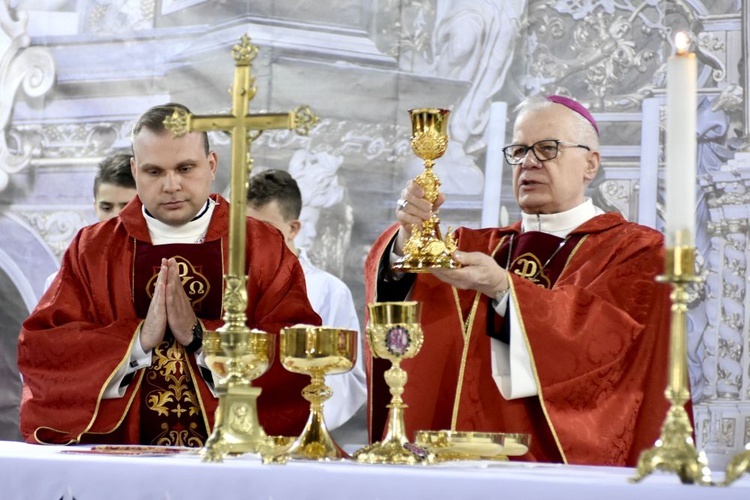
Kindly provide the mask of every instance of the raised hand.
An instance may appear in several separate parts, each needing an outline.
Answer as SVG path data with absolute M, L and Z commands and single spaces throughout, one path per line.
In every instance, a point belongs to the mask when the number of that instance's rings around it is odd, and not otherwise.
M 165 300 L 168 268 L 166 259 L 162 259 L 161 265 L 148 311 L 141 328 L 140 335 L 140 342 L 144 351 L 148 352 L 161 343 L 164 337 L 167 323 L 167 312 Z
M 403 247 L 405 243 L 411 235 L 413 225 L 421 223 L 429 219 L 433 212 L 435 212 L 444 201 L 446 197 L 441 193 L 439 193 L 435 203 L 431 204 L 425 197 L 425 193 L 422 187 L 412 180 L 410 181 L 402 192 L 401 197 L 397 203 L 396 217 L 401 226 L 394 245 L 394 250 L 397 255 L 403 255 Z
M 166 317 L 171 330 L 175 338 L 180 344 L 185 345 L 189 344 L 193 339 L 193 327 L 196 320 L 196 316 L 189 299 L 182 285 L 177 263 L 174 258 L 167 259 L 167 273 L 165 302 L 166 304 Z

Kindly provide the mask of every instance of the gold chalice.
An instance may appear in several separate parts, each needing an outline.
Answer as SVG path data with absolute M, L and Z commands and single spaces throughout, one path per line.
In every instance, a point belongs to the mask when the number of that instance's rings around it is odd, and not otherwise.
M 425 190 L 427 200 L 434 204 L 437 199 L 441 182 L 433 171 L 434 161 L 445 153 L 448 141 L 447 128 L 450 111 L 445 109 L 428 108 L 409 109 L 412 127 L 411 145 L 415 154 L 424 160 L 425 170 L 413 180 Z M 439 217 L 434 213 L 420 225 L 414 225 L 411 236 L 404 245 L 404 255 L 392 265 L 393 269 L 409 272 L 425 272 L 432 268 L 457 268 L 461 266 L 450 256 L 456 248 L 456 241 L 450 233 L 443 239 L 439 227 Z
M 302 390 L 303 397 L 310 402 L 310 416 L 302 433 L 291 445 L 288 449 L 270 460 L 276 462 L 282 462 L 287 459 L 330 460 L 350 458 L 334 441 L 330 435 L 325 424 L 323 412 L 323 403 L 332 396 L 332 391 L 325 383 L 325 375 L 345 373 L 353 368 L 357 358 L 357 330 L 351 330 L 303 325 L 281 329 L 279 354 L 282 365 L 291 372 L 310 375 L 311 383 Z
M 412 302 L 385 302 L 368 304 L 369 312 L 369 323 L 366 330 L 368 342 L 374 357 L 391 360 L 392 366 L 384 375 L 392 396 L 389 407 L 388 425 L 386 435 L 383 440 L 364 447 L 355 452 L 354 457 L 357 461 L 365 463 L 405 464 L 431 463 L 435 460 L 434 454 L 408 441 L 405 434 L 403 413 L 407 406 L 401 398 L 407 379 L 407 374 L 400 366 L 401 360 L 413 357 L 420 351 L 423 341 L 423 334 L 420 322 L 421 303 Z
M 216 411 L 213 431 L 201 453 L 205 462 L 221 462 L 224 456 L 246 453 L 270 453 L 274 448 L 274 442 L 266 435 L 259 422 L 257 410 L 257 399 L 261 392 L 260 388 L 251 386 L 251 382 L 267 371 L 274 359 L 275 347 L 275 337 L 259 330 L 248 330 L 235 332 L 206 331 L 204 335 L 203 346 L 206 364 L 219 380 L 216 384 L 216 391 L 219 396 L 219 404 Z

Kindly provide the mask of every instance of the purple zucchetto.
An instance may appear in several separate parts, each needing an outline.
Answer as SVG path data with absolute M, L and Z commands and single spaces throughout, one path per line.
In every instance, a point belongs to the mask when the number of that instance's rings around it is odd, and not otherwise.
M 594 128 L 598 136 L 599 135 L 599 131 L 597 123 L 591 114 L 583 105 L 571 98 L 559 95 L 550 95 L 545 97 L 548 101 L 560 104 L 574 111 L 584 117 Z

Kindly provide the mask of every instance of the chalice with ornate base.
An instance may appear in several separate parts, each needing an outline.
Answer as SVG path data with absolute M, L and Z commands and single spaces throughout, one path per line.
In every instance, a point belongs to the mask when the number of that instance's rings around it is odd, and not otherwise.
M 386 435 L 383 440 L 364 447 L 355 452 L 354 457 L 357 461 L 364 463 L 403 464 L 422 464 L 433 463 L 435 459 L 434 454 L 421 447 L 409 442 L 405 434 L 404 412 L 407 407 L 401 398 L 407 379 L 407 372 L 400 367 L 401 360 L 415 356 L 421 348 L 423 341 L 423 334 L 420 321 L 421 304 L 414 301 L 407 302 L 385 302 L 368 304 L 369 314 L 369 323 L 366 330 L 368 342 L 373 356 L 389 360 L 392 365 L 385 373 L 385 379 L 392 397 L 390 403 Z
M 357 358 L 357 330 L 351 330 L 303 325 L 281 329 L 279 354 L 282 365 L 291 372 L 310 375 L 311 383 L 303 389 L 302 395 L 310 404 L 310 416 L 302 433 L 291 445 L 288 449 L 267 461 L 274 462 L 283 462 L 289 459 L 319 460 L 326 461 L 350 458 L 335 442 L 329 433 L 324 421 L 323 408 L 324 402 L 331 397 L 332 391 L 325 383 L 325 375 L 341 374 L 349 371 L 353 368 Z
M 205 462 L 221 462 L 224 456 L 248 453 L 273 453 L 274 443 L 265 433 L 259 422 L 257 410 L 257 399 L 261 392 L 260 388 L 252 386 L 251 382 L 267 371 L 273 361 L 275 350 L 275 337 L 259 330 L 248 330 L 232 332 L 207 331 L 204 335 L 203 346 L 206 363 L 211 371 L 219 378 L 215 388 L 220 400 L 216 411 L 214 429 L 201 453 Z
M 445 153 L 448 141 L 447 128 L 450 111 L 445 109 L 430 108 L 409 109 L 412 128 L 411 145 L 414 153 L 424 161 L 424 171 L 413 180 L 424 189 L 426 199 L 434 204 L 437 199 L 441 182 L 433 170 L 435 160 Z M 392 269 L 409 272 L 426 272 L 433 268 L 457 268 L 461 266 L 450 256 L 456 248 L 456 242 L 450 230 L 444 240 L 441 235 L 437 213 L 433 213 L 430 218 L 413 227 L 411 236 L 404 245 L 404 256 L 393 262 Z

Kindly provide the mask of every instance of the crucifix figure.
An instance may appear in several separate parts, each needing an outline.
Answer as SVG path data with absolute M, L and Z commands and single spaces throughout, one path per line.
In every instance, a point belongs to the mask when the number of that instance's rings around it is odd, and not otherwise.
M 177 109 L 163 124 L 177 137 L 193 132 L 204 132 L 216 130 L 228 131 L 231 135 L 229 262 L 223 298 L 224 324 L 217 332 L 207 332 L 204 341 L 206 361 L 215 373 L 212 361 L 216 363 L 222 376 L 216 388 L 219 398 L 219 406 L 213 431 L 202 453 L 205 461 L 221 461 L 224 455 L 251 452 L 272 452 L 269 440 L 258 423 L 256 400 L 261 391 L 249 383 L 267 370 L 274 352 L 272 338 L 263 332 L 249 330 L 246 324 L 246 310 L 247 304 L 245 267 L 247 182 L 252 166 L 252 160 L 249 155 L 250 145 L 265 129 L 292 129 L 304 136 L 319 120 L 307 106 L 300 106 L 291 112 L 249 114 L 249 102 L 256 94 L 255 78 L 251 72 L 251 64 L 257 55 L 258 47 L 251 44 L 248 36 L 244 34 L 232 50 L 235 66 L 234 82 L 231 89 L 232 99 L 231 115 L 195 115 Z M 243 422 L 238 421 L 238 415 L 244 415 Z

